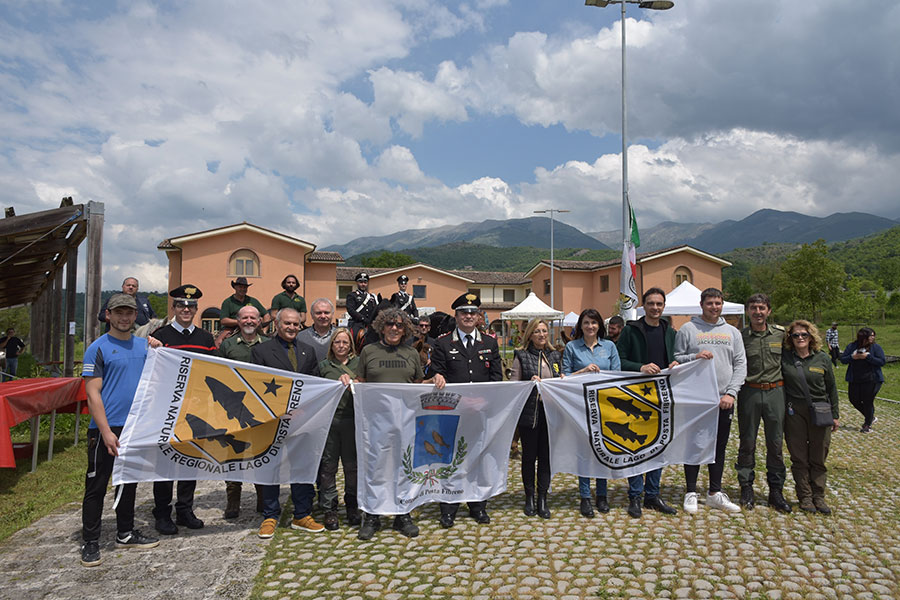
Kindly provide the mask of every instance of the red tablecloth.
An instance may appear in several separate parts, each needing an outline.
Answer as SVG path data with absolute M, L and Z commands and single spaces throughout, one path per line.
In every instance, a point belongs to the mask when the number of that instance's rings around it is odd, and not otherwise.
M 77 401 L 86 402 L 82 407 L 82 413 L 87 413 L 86 394 L 83 378 L 34 378 L 0 383 L 0 468 L 15 468 L 15 462 L 10 435 L 10 428 L 36 415 L 49 414 L 54 408 L 58 412 L 73 412 Z

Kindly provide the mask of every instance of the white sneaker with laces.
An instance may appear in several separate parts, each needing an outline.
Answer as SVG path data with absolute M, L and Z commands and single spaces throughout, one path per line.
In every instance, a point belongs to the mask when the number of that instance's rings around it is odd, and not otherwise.
M 698 509 L 698 494 L 695 492 L 689 492 L 685 494 L 683 505 L 683 508 L 686 513 L 693 514 L 697 513 Z
M 739 506 L 731 501 L 725 493 L 720 491 L 707 497 L 707 505 L 712 508 L 720 509 L 729 512 L 740 512 L 741 510 Z

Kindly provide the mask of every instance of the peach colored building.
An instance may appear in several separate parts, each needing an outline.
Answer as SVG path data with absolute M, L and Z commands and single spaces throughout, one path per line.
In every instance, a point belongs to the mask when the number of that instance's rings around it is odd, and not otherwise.
M 315 244 L 244 222 L 238 224 L 170 238 L 160 243 L 158 249 L 166 252 L 169 263 L 169 290 L 188 282 L 204 291 L 199 303 L 202 325 L 209 330 L 218 330 L 218 309 L 224 299 L 233 293 L 230 282 L 242 275 L 252 284 L 248 293 L 268 308 L 273 297 L 282 291 L 279 283 L 288 274 L 295 274 L 301 281 L 300 292 L 309 304 L 322 296 L 335 303 L 337 320 L 346 317 L 345 298 L 355 287 L 354 275 L 362 270 L 370 275 L 369 290 L 388 298 L 398 289 L 396 278 L 403 273 L 409 277 L 409 288 L 422 314 L 438 311 L 449 312 L 452 303 L 461 293 L 472 292 L 478 294 L 491 322 L 499 319 L 500 313 L 517 305 L 533 290 L 544 303 L 550 304 L 550 266 L 548 260 L 542 261 L 526 273 L 455 270 L 446 270 L 420 263 L 398 268 L 373 268 L 338 266 L 344 261 L 339 253 L 317 251 Z M 605 318 L 611 315 L 619 296 L 619 261 L 554 261 L 554 307 L 565 312 L 579 312 L 586 307 L 595 307 Z M 721 269 L 731 263 L 686 245 L 637 255 L 638 278 L 636 283 L 639 297 L 648 287 L 657 286 L 668 292 L 686 279 L 699 288 L 721 287 Z

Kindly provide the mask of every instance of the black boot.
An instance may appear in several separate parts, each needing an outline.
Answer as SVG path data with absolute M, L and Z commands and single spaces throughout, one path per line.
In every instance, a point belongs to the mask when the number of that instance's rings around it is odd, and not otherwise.
M 372 515 L 367 513 L 363 513 L 362 524 L 358 533 L 358 539 L 364 541 L 371 540 L 375 533 L 382 528 L 380 517 L 377 515 Z
M 744 508 L 748 510 L 752 510 L 755 505 L 754 493 L 752 485 L 742 485 L 741 490 L 740 505 Z
M 608 513 L 610 509 L 609 506 L 608 501 L 606 496 L 597 496 L 596 503 L 598 511 L 602 513 Z
M 769 493 L 768 500 L 769 506 L 780 512 L 787 513 L 791 513 L 792 509 L 789 503 L 784 498 L 781 488 L 771 488 Z
M 360 510 L 359 512 L 357 497 L 346 494 L 344 496 L 344 500 L 346 508 L 347 524 L 352 527 L 360 526 L 361 522 Z
M 642 515 L 641 501 L 641 497 L 637 496 L 629 498 L 629 506 L 626 512 L 633 518 L 640 518 Z
M 587 518 L 592 518 L 595 516 L 594 513 L 591 498 L 581 498 L 580 503 L 580 511 L 582 515 Z
M 530 493 L 526 492 L 524 508 L 523 509 L 524 515 L 530 517 L 535 516 L 536 512 L 534 503 L 535 499 L 533 491 Z
M 539 517 L 544 519 L 548 519 L 552 516 L 548 507 L 548 501 L 547 492 L 539 492 L 537 499 L 537 513 Z

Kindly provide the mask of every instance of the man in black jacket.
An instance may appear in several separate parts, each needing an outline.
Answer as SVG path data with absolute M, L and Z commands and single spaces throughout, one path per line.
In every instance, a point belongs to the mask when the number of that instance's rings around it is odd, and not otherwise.
M 418 317 L 418 311 L 413 296 L 406 291 L 409 279 L 407 275 L 401 275 L 397 277 L 398 287 L 398 291 L 391 296 L 390 303 L 394 306 L 405 312 L 415 321 Z
M 456 329 L 439 337 L 434 344 L 432 355 L 432 366 L 435 373 L 441 376 L 448 383 L 463 383 L 497 381 L 502 381 L 502 365 L 496 338 L 479 333 L 476 326 L 480 300 L 475 294 L 467 293 L 457 298 L 451 306 L 455 311 L 457 325 Z M 459 507 L 458 503 L 440 503 L 441 514 L 440 523 L 443 528 L 452 528 Z M 468 503 L 470 516 L 479 523 L 486 524 L 491 521 L 486 511 L 486 501 Z
M 252 347 L 252 359 L 255 364 L 308 375 L 320 376 L 314 348 L 296 340 L 300 327 L 300 317 L 298 311 L 288 308 L 282 308 L 276 315 L 276 337 Z M 294 516 L 290 528 L 315 533 L 324 531 L 324 527 L 313 519 L 311 515 L 315 488 L 311 483 L 291 483 L 291 494 L 294 507 Z M 258 533 L 259 537 L 265 539 L 273 537 L 281 511 L 279 499 L 280 485 L 265 485 L 261 487 L 263 510 L 263 520 Z
M 122 293 L 130 295 L 135 299 L 137 307 L 137 315 L 135 323 L 135 327 L 145 325 L 151 319 L 156 317 L 154 312 L 148 301 L 147 297 L 138 294 L 139 284 L 138 280 L 133 277 L 126 277 L 122 284 Z M 98 320 L 105 325 L 106 331 L 110 331 L 106 313 L 109 300 L 108 298 L 101 308 L 98 316 Z
M 346 307 L 349 317 L 348 325 L 352 333 L 353 339 L 356 340 L 359 331 L 369 326 L 375 317 L 376 309 L 381 302 L 381 294 L 375 295 L 368 292 L 369 277 L 367 273 L 361 272 L 354 277 L 358 288 L 346 296 Z

